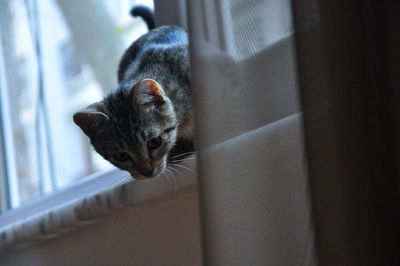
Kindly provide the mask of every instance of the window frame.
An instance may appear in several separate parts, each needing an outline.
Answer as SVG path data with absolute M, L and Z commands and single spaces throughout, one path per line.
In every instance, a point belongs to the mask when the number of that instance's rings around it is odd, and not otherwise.
M 9 105 L 7 100 L 8 96 L 7 81 L 6 71 L 4 57 L 2 32 L 0 28 L 0 121 L 1 127 L 0 138 L 1 136 L 0 145 L 0 167 L 1 165 L 0 179 L 1 193 L 0 200 L 1 212 L 5 209 L 11 209 L 19 206 L 20 200 L 18 190 L 18 182 L 16 172 L 15 157 L 15 153 L 12 145 L 14 144 L 13 135 L 11 131 L 11 124 L 9 112 Z

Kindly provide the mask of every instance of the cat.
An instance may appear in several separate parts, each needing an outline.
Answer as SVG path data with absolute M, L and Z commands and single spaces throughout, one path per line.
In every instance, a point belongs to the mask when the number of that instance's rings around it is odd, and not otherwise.
M 134 179 L 144 179 L 154 177 L 163 172 L 167 166 L 168 158 L 172 158 L 183 152 L 194 150 L 193 139 L 193 112 L 190 85 L 190 71 L 188 41 L 188 36 L 185 30 L 177 26 L 162 26 L 154 29 L 154 23 L 149 23 L 154 17 L 148 9 L 141 6 L 142 10 L 133 9 L 131 13 L 141 16 L 145 20 L 150 31 L 135 41 L 125 52 L 120 62 L 118 70 L 118 88 L 99 102 L 91 104 L 84 110 L 76 113 L 73 117 L 74 121 L 89 138 L 92 145 L 99 154 L 115 166 L 130 173 Z

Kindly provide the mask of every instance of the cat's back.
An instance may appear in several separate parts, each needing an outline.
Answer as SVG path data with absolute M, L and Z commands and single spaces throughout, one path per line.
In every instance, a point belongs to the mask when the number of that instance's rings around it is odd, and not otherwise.
M 182 28 L 177 26 L 171 25 L 166 25 L 154 29 L 150 31 L 138 39 L 135 43 L 140 46 L 144 46 L 141 44 L 150 45 L 157 45 L 161 44 L 170 45 L 186 45 L 188 42 L 186 31 Z
M 120 82 L 126 77 L 126 73 L 129 69 L 132 73 L 132 68 L 135 64 L 137 65 L 143 61 L 146 54 L 157 53 L 161 51 L 167 52 L 171 50 L 178 51 L 183 50 L 187 50 L 188 41 L 188 37 L 186 31 L 180 27 L 171 25 L 163 26 L 154 29 L 142 36 L 131 45 L 127 50 L 123 56 L 120 63 L 118 71 L 118 81 Z

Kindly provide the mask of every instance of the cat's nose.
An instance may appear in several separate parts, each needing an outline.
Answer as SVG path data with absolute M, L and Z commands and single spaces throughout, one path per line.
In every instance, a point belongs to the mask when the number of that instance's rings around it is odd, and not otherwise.
M 144 176 L 148 177 L 152 177 L 154 173 L 154 169 L 148 169 L 141 171 L 141 174 Z

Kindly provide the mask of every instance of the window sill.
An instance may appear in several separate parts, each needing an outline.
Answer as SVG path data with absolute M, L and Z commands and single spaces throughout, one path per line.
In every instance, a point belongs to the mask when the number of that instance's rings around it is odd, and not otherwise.
M 114 211 L 126 208 L 137 208 L 143 205 L 148 205 L 182 197 L 197 190 L 194 159 L 181 163 L 182 168 L 178 167 L 179 173 L 174 171 L 174 176 L 168 178 L 164 176 L 149 180 L 130 182 L 126 172 L 115 169 L 95 174 L 84 181 L 76 183 L 57 192 L 34 200 L 17 209 L 5 212 L 0 215 L 0 254 L 11 247 L 24 246 L 28 243 L 56 237 L 64 233 L 84 225 L 100 222 Z

